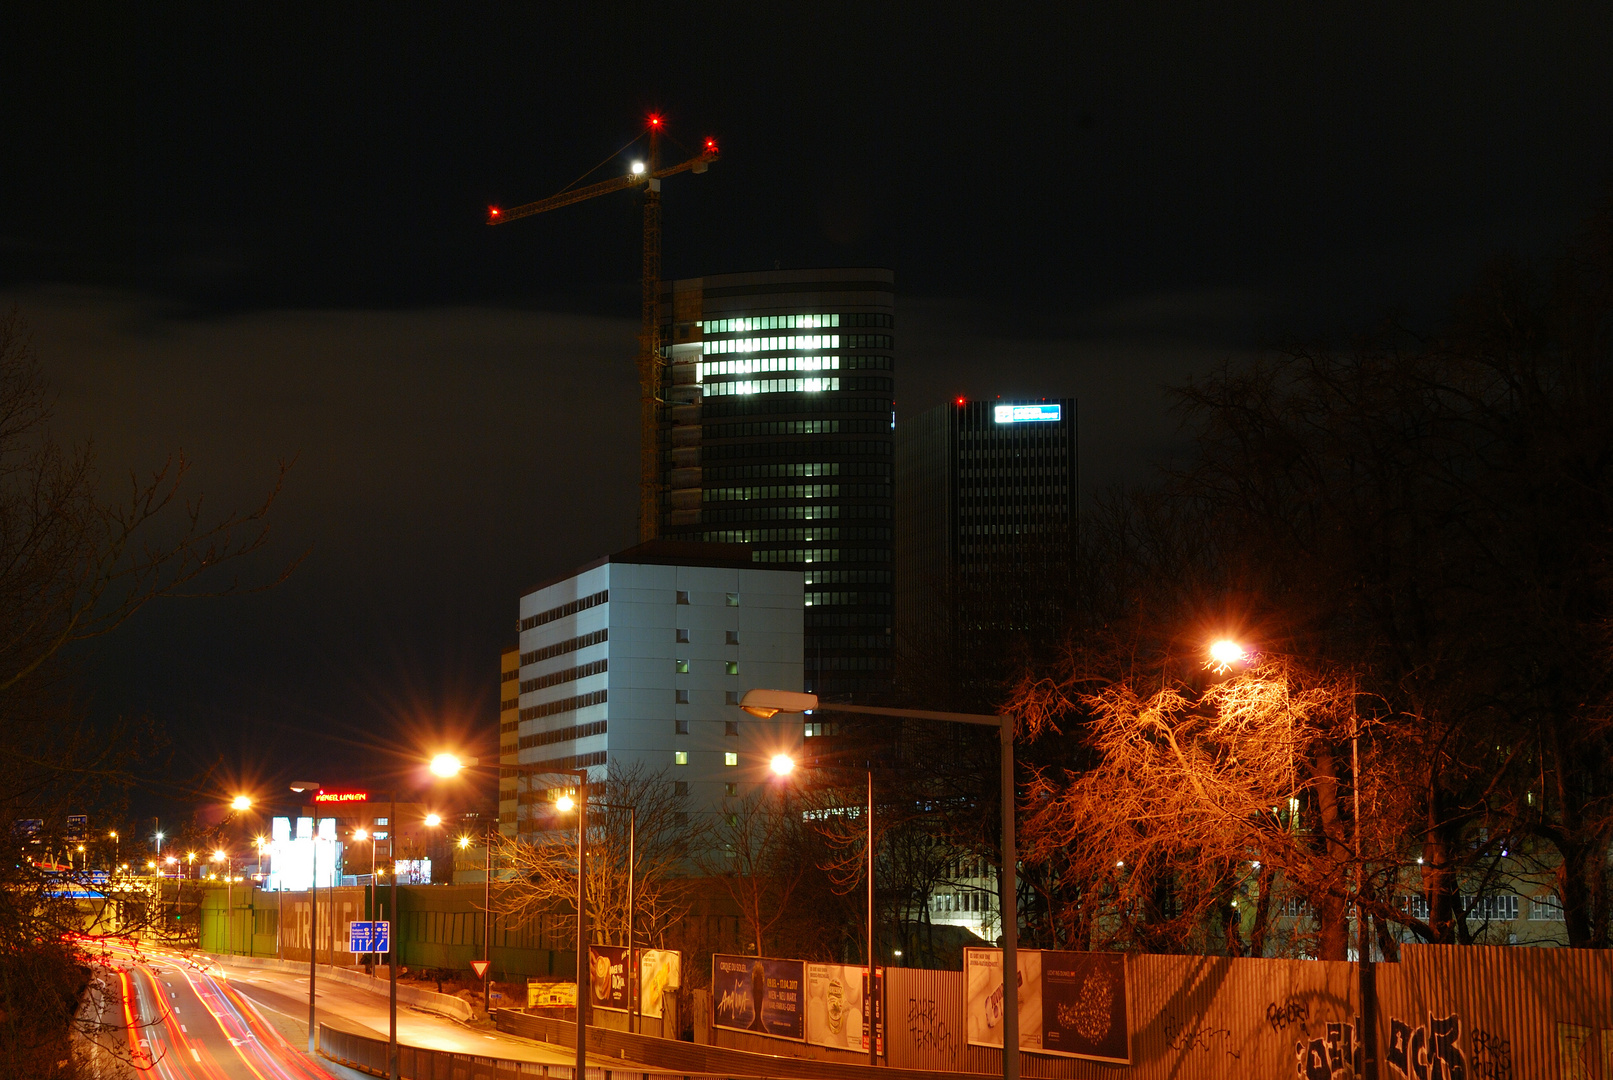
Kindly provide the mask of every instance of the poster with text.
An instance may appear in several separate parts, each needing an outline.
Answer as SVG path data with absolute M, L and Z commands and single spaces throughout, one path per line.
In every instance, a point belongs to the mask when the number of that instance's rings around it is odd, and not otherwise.
M 864 1011 L 864 987 L 867 973 L 865 967 L 848 965 L 808 964 L 807 969 L 807 1004 L 806 1021 L 807 1041 L 814 1044 L 857 1052 L 866 1052 L 866 1015 Z M 876 997 L 875 1015 L 880 1031 L 880 1054 L 884 1055 L 883 1024 Z M 882 968 L 876 972 L 876 981 L 883 993 L 884 974 Z
M 1046 1052 L 1120 1064 L 1130 1064 L 1127 1022 L 1127 980 L 1124 954 L 1046 951 L 1041 953 L 1042 1007 L 1042 1050 Z
M 601 945 L 590 945 L 589 993 L 592 1004 L 595 1008 L 626 1012 L 630 1007 L 626 964 L 628 951 L 624 947 Z
M 1123 954 L 1019 950 L 1018 995 L 1021 1050 L 1123 1064 L 1130 1064 L 1127 1018 L 1127 973 Z M 1003 998 L 1001 980 L 1002 954 L 999 950 L 965 949 L 966 1037 L 971 1045 L 1002 1047 Z
M 663 999 L 666 991 L 678 989 L 681 985 L 681 953 L 674 950 L 639 950 L 640 978 L 640 1001 L 639 1010 L 642 1016 L 659 1019 L 663 1014 Z
M 1002 980 L 1002 952 L 994 949 L 964 949 L 967 1040 L 969 1044 L 1002 1048 L 1004 1008 Z M 1017 954 L 1018 976 L 1019 1043 L 1022 1050 L 1039 1050 L 1041 1046 L 1041 956 L 1033 950 L 1019 950 Z
M 805 963 L 801 961 L 715 954 L 712 961 L 712 997 L 714 1026 L 805 1042 Z

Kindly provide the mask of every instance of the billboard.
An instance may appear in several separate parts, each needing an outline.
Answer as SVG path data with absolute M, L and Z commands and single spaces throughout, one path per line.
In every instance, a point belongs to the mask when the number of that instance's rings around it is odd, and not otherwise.
M 665 991 L 681 987 L 681 953 L 673 950 L 652 950 L 639 951 L 640 988 L 640 1015 L 652 1018 L 660 1018 L 663 1013 L 663 996 Z
M 1022 950 L 1018 952 L 1017 992 L 1021 1050 L 1124 1064 L 1130 1063 L 1127 1017 L 1127 970 L 1124 954 Z M 1001 1047 L 1004 1010 L 1002 979 L 1002 954 L 999 950 L 965 949 L 965 979 L 967 1041 L 974 1045 Z
M 627 951 L 625 947 L 602 945 L 589 945 L 589 994 L 593 1008 L 626 1011 L 630 1006 L 627 977 Z
M 574 982 L 568 981 L 562 982 L 550 980 L 529 980 L 527 987 L 527 1008 L 576 1007 L 576 986 Z
M 1033 422 L 1055 422 L 1061 420 L 1061 405 L 1055 403 L 1024 405 L 999 405 L 994 407 L 994 421 L 999 424 Z
M 712 961 L 713 1026 L 804 1042 L 806 1038 L 804 1018 L 805 965 L 803 961 L 715 954 Z
M 828 1047 L 866 1053 L 868 1046 L 868 1012 L 865 1008 L 867 969 L 861 966 L 822 964 L 807 964 L 806 1042 Z M 885 1055 L 883 1011 L 885 978 L 883 969 L 877 969 L 872 1011 L 880 1037 L 879 1054 Z

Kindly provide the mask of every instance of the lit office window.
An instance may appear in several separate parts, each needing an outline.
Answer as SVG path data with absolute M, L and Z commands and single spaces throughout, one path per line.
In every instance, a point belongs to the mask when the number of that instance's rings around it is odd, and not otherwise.
M 737 766 L 738 762 L 738 754 L 734 752 L 725 752 L 724 759 L 725 766 Z
M 686 659 L 675 659 L 675 667 L 676 673 L 686 674 L 689 673 L 689 661 Z
M 730 675 L 739 675 L 739 665 L 737 661 L 728 661 L 726 664 L 726 673 Z
M 688 751 L 674 751 L 674 765 L 688 765 Z

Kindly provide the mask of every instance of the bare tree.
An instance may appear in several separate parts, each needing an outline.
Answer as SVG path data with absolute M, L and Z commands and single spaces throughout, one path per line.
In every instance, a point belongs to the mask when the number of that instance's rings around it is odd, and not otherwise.
M 589 922 L 595 944 L 626 943 L 630 813 L 605 807 L 606 803 L 636 808 L 633 867 L 635 942 L 662 948 L 668 931 L 689 911 L 690 884 L 684 872 L 689 843 L 684 801 L 664 771 L 651 772 L 636 763 L 616 771 L 605 783 L 589 787 L 588 886 Z M 541 827 L 524 835 L 495 838 L 495 863 L 514 869 L 510 878 L 500 885 L 496 902 L 500 910 L 522 919 L 575 908 L 577 874 L 574 818 L 560 812 L 540 793 L 528 804 L 528 821 Z

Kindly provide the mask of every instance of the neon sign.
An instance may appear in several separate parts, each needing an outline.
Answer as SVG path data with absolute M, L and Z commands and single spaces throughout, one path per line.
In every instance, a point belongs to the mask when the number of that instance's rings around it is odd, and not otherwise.
M 327 792 L 322 790 L 314 795 L 313 802 L 321 803 L 368 802 L 368 792 Z
M 1057 403 L 1049 404 L 1017 405 L 999 405 L 994 407 L 994 418 L 996 423 L 1044 422 L 1061 420 L 1061 406 Z

